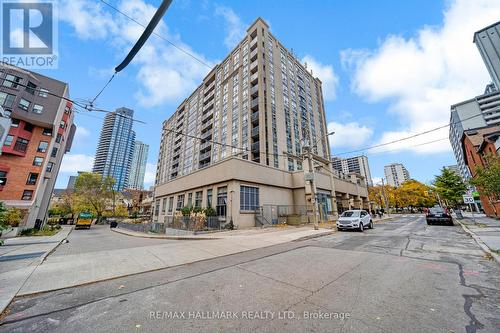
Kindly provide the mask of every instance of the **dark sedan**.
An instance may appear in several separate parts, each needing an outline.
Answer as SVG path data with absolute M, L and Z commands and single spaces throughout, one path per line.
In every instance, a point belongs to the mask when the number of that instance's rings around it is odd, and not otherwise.
M 426 213 L 426 221 L 428 225 L 441 223 L 449 225 L 453 225 L 453 219 L 450 214 L 448 210 L 441 207 L 436 206 L 436 207 L 429 208 Z

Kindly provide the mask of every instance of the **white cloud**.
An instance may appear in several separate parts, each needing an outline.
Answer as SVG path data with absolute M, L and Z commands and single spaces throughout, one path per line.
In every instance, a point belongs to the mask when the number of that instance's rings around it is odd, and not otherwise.
M 245 34 L 245 25 L 240 18 L 231 8 L 223 6 L 217 6 L 215 10 L 215 15 L 223 17 L 226 22 L 226 30 L 227 34 L 224 40 L 224 44 L 228 49 L 232 49 L 235 45 L 241 41 Z
M 327 125 L 329 133 L 335 130 L 335 134 L 329 136 L 330 144 L 331 147 L 336 148 L 340 147 L 347 148 L 357 148 L 364 144 L 369 140 L 373 133 L 372 129 L 354 122 L 345 123 L 345 124 L 335 122 L 331 122 Z
M 374 185 L 381 185 L 382 183 L 382 177 L 372 177 L 372 181 Z
M 474 32 L 498 20 L 500 16 L 500 2 L 493 0 L 457 0 L 451 2 L 444 12 L 444 21 L 440 27 L 423 26 L 412 39 L 394 35 L 386 37 L 376 50 L 346 50 L 342 52 L 343 65 L 353 70 L 352 88 L 358 94 L 373 102 L 386 101 L 390 103 L 389 112 L 399 117 L 400 127 L 383 134 L 379 142 L 386 142 L 443 125 L 449 121 L 450 105 L 473 97 L 482 93 L 485 86 L 490 80 L 477 48 L 472 42 Z M 447 137 L 447 128 L 402 143 L 399 148 L 425 153 L 449 151 L 450 147 L 448 143 L 442 141 L 432 144 L 407 148 L 409 146 Z M 392 149 L 399 146 L 390 145 L 387 149 Z
M 209 68 L 176 48 L 164 40 L 152 35 L 129 66 L 134 66 L 137 70 L 136 78 L 141 86 L 135 96 L 141 105 L 146 107 L 157 106 L 167 102 L 177 102 L 195 89 L 209 70 Z M 121 15 L 112 11 L 98 3 L 88 0 L 64 0 L 62 6 L 63 12 L 69 12 L 73 14 L 61 18 L 74 28 L 78 36 L 83 39 L 100 39 L 116 51 L 117 57 L 116 65 L 125 56 L 142 33 L 144 28 Z M 146 25 L 157 9 L 141 0 L 123 0 L 116 5 L 118 9 L 142 24 Z M 162 20 L 154 31 L 212 67 L 212 63 L 183 43 L 180 36 L 171 33 L 165 23 Z M 90 68 L 90 74 L 94 73 L 99 79 L 103 79 L 101 74 Z M 130 67 L 124 71 L 131 71 Z
M 61 165 L 60 172 L 63 173 L 68 173 L 75 174 L 79 171 L 91 171 L 93 166 L 94 161 L 94 157 L 92 156 L 81 154 L 73 154 L 69 153 L 64 155 Z
M 336 97 L 336 90 L 339 83 L 339 78 L 335 73 L 332 65 L 325 65 L 321 63 L 309 55 L 302 58 L 302 63 L 307 63 L 308 70 L 312 70 L 314 76 L 319 78 L 322 82 L 322 86 L 323 96 L 325 100 L 334 100 Z
M 83 127 L 77 125 L 77 127 L 73 143 L 73 145 L 77 146 L 81 144 L 86 138 L 90 137 L 90 131 Z
M 150 187 L 148 186 L 154 185 L 155 180 L 156 176 L 156 164 L 148 163 L 147 162 L 146 167 L 144 182 L 144 186 L 146 189 Z

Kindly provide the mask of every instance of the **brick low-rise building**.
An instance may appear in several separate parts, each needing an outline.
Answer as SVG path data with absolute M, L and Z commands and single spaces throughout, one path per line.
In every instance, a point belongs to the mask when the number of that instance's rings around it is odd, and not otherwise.
M 67 100 L 69 96 L 68 84 L 30 71 L 1 63 L 0 68 L 0 104 L 11 119 L 11 125 L 3 145 L 0 157 L 0 178 L 5 179 L 0 188 L 0 201 L 4 202 L 7 207 L 16 207 L 22 210 L 22 220 L 19 227 L 26 228 L 33 227 L 37 224 L 41 225 L 45 222 L 50 201 L 63 156 L 70 149 L 76 128 L 73 124 L 73 118 L 72 103 Z
M 500 125 L 496 125 L 472 130 L 464 132 L 462 139 L 462 145 L 466 163 L 471 173 L 472 177 L 476 176 L 478 167 L 485 167 L 487 164 L 487 155 L 499 156 L 500 146 Z M 485 213 L 489 216 L 500 216 L 500 201 L 496 198 L 489 197 L 481 193 L 481 189 L 479 189 L 481 203 Z

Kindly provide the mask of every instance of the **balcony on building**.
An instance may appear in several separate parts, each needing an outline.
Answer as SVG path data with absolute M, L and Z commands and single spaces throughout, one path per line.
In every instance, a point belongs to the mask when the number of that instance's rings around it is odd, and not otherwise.
M 212 119 L 213 115 L 213 109 L 210 110 L 202 114 L 202 116 L 201 121 L 204 122 L 208 120 Z
M 255 73 L 250 76 L 250 83 L 253 84 L 257 83 L 258 79 L 258 72 Z
M 257 142 L 252 143 L 251 148 L 252 153 L 256 152 L 260 152 L 260 141 L 255 141 Z
M 199 159 L 200 163 L 203 162 L 205 162 L 210 159 L 211 155 L 211 151 L 209 151 L 199 155 Z
M 201 139 L 204 140 L 210 140 L 212 136 L 212 133 L 210 129 L 209 131 L 207 131 L 201 134 Z
M 259 130 L 260 130 L 259 126 L 255 126 L 257 127 L 252 128 L 251 133 L 251 137 L 254 138 L 258 137 L 259 135 Z
M 257 48 L 253 50 L 250 54 L 250 61 L 252 62 L 258 58 L 258 50 Z
M 259 99 L 258 97 L 251 100 L 251 102 L 250 107 L 252 111 L 257 111 L 258 109 Z
M 207 111 L 212 109 L 214 105 L 214 100 L 212 100 L 214 99 L 210 100 L 207 104 L 203 106 L 203 111 Z
M 251 97 L 255 97 L 258 96 L 258 90 L 259 92 L 258 85 L 256 85 L 254 86 L 250 89 L 250 93 Z
M 201 131 L 204 132 L 207 130 L 211 129 L 213 124 L 211 121 L 206 121 L 208 122 L 202 123 L 201 127 Z
M 257 48 L 257 44 L 258 40 L 257 35 L 255 30 L 255 36 L 253 38 L 252 36 L 250 37 L 254 39 L 252 39 L 249 46 L 251 51 L 252 51 Z
M 258 70 L 258 61 L 256 60 L 254 61 L 250 64 L 250 72 L 251 74 L 255 74 Z
M 258 111 L 253 113 L 252 112 L 251 118 L 251 122 L 252 124 L 256 124 L 257 123 L 258 125 L 259 119 L 259 113 Z
M 212 143 L 208 141 L 201 143 L 200 146 L 200 153 L 204 153 L 212 149 L 211 148 Z

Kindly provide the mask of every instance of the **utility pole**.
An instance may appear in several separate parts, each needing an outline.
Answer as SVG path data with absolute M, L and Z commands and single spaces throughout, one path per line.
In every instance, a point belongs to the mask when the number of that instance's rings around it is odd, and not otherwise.
M 311 191 L 311 203 L 313 206 L 313 217 L 314 229 L 317 230 L 319 229 L 318 225 L 317 212 L 316 192 L 316 188 L 314 180 L 314 172 L 311 148 L 310 146 L 303 146 L 304 150 L 306 150 L 306 154 L 308 162 L 308 167 L 309 179 Z
M 389 217 L 389 209 L 388 202 L 385 189 L 384 178 L 382 178 L 382 187 L 384 198 L 385 205 L 386 207 L 387 214 Z

